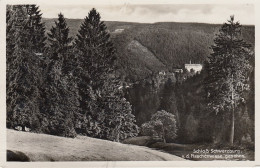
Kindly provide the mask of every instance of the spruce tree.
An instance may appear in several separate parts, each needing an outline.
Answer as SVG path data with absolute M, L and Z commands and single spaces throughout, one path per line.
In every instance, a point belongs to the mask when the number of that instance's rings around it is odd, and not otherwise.
M 50 33 L 48 33 L 49 47 L 48 57 L 47 75 L 47 79 L 45 85 L 45 113 L 48 114 L 48 120 L 46 132 L 51 134 L 63 136 L 73 137 L 77 134 L 74 129 L 75 124 L 74 121 L 74 116 L 78 111 L 78 91 L 76 83 L 72 73 L 72 69 L 67 69 L 69 63 L 69 59 L 71 55 L 72 55 L 70 51 L 72 38 L 69 37 L 69 29 L 67 26 L 64 16 L 61 14 L 59 14 L 57 23 L 55 20 L 55 26 L 52 27 Z
M 14 12 L 12 8 L 12 6 L 8 5 L 7 4 L 6 19 L 6 51 L 7 63 L 12 62 L 12 57 L 11 57 L 14 50 L 15 42 L 14 34 L 15 32 L 15 28 L 14 24 L 15 20 L 14 16 Z M 7 65 L 9 65 L 8 63 Z M 8 67 L 7 68 L 8 70 Z
M 30 37 L 30 41 L 31 41 L 33 45 L 32 47 L 32 51 L 36 53 L 43 53 L 45 49 L 45 43 L 46 39 L 45 34 L 45 26 L 43 22 L 42 21 L 42 13 L 40 13 L 39 7 L 35 5 L 25 5 L 26 9 L 29 16 L 29 19 L 27 23 L 28 25 L 31 36 Z
M 139 128 L 138 127 L 135 123 L 136 123 L 135 117 L 132 113 L 132 111 L 131 104 L 124 98 L 122 90 L 118 89 L 119 88 L 121 84 L 120 80 L 114 77 L 110 77 L 105 84 L 102 89 L 101 94 L 97 101 L 99 108 L 100 108 L 99 113 L 100 118 L 104 118 L 103 119 L 100 125 L 101 125 L 101 138 L 106 139 L 112 140 L 113 141 L 117 141 L 117 142 L 126 138 L 131 137 L 137 136 L 139 132 Z
M 115 49 L 110 40 L 110 36 L 107 31 L 107 28 L 101 18 L 99 13 L 94 9 L 92 9 L 82 24 L 75 40 L 75 46 L 79 53 L 78 59 L 79 63 L 79 91 L 81 98 L 81 108 L 82 120 L 79 122 L 86 134 L 90 136 L 119 141 L 119 140 L 129 136 L 134 136 L 138 132 L 137 127 L 134 123 L 134 117 L 131 113 L 131 107 L 125 100 L 121 100 L 122 96 L 120 92 L 118 92 L 118 80 L 115 79 Z
M 213 109 L 216 113 L 223 116 L 223 118 L 228 118 L 230 122 L 229 144 L 233 145 L 234 139 L 235 125 L 236 109 L 238 105 L 245 102 L 244 94 L 246 90 L 249 90 L 248 77 L 249 72 L 252 68 L 249 63 L 249 59 L 252 57 L 252 53 L 250 50 L 250 45 L 242 39 L 241 30 L 241 26 L 239 22 L 234 22 L 234 16 L 231 16 L 227 23 L 224 23 L 220 29 L 219 32 L 214 40 L 215 45 L 212 46 L 213 53 L 209 57 L 205 67 L 206 67 L 207 76 L 205 79 L 205 87 L 207 95 L 208 104 L 212 111 Z
M 64 14 L 60 14 L 62 13 L 58 14 L 58 21 L 59 22 L 55 21 L 55 28 L 53 25 L 50 31 L 50 33 L 48 33 L 49 38 L 48 39 L 50 43 L 50 49 L 54 51 L 50 51 L 54 54 L 57 55 L 58 53 L 62 54 L 63 53 L 68 53 L 69 49 L 71 49 L 72 45 L 71 47 L 72 38 L 70 37 L 69 36 L 69 27 L 67 27 L 67 24 L 65 19 L 63 15 Z
M 25 5 L 16 5 L 8 7 L 8 12 L 7 37 L 7 81 L 6 85 L 7 89 L 7 127 L 12 128 L 18 125 L 25 127 L 25 126 L 29 127 L 33 130 L 39 129 L 39 117 L 40 113 L 39 108 L 39 90 L 38 86 L 41 81 L 41 70 L 38 66 L 40 61 L 32 52 L 32 48 L 33 44 L 30 40 L 31 35 L 30 33 L 30 29 L 27 23 L 29 19 L 27 11 Z M 10 39 L 12 36 L 15 40 L 15 43 Z
M 100 16 L 95 9 L 92 9 L 84 20 L 82 24 L 75 40 L 75 46 L 78 52 L 78 79 L 79 93 L 81 98 L 80 102 L 81 112 L 83 116 L 84 120 L 81 122 L 88 135 L 97 135 L 100 129 L 97 125 L 96 120 L 94 116 L 95 111 L 97 111 L 97 107 L 95 101 L 97 96 L 99 96 L 102 85 L 107 77 L 107 74 L 112 70 L 111 66 L 113 63 L 115 50 L 111 42 L 110 43 L 109 35 L 106 31 L 106 27 L 104 22 L 100 21 Z M 91 125 L 93 125 L 93 130 L 91 126 Z

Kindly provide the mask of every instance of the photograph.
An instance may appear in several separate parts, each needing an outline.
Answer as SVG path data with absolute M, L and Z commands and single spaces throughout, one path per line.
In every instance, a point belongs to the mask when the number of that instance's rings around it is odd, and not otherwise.
M 94 1 L 86 3 L 63 3 L 59 1 L 55 3 L 35 1 L 28 3 L 7 3 L 3 6 L 6 25 L 1 27 L 5 30 L 4 46 L 5 50 L 5 100 L 4 116 L 5 123 L 6 163 L 33 162 L 144 161 L 181 161 L 194 163 L 202 161 L 256 161 L 255 104 L 255 4 L 245 3 L 177 3 L 132 3 L 128 1 L 121 3 L 95 3 Z

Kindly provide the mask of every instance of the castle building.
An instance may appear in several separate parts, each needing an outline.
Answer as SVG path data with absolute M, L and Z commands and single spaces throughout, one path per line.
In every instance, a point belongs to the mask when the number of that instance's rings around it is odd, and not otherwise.
M 187 69 L 190 73 L 192 68 L 196 74 L 198 72 L 199 74 L 202 69 L 202 64 L 191 64 L 191 62 L 190 60 L 190 64 L 185 64 L 185 69 Z

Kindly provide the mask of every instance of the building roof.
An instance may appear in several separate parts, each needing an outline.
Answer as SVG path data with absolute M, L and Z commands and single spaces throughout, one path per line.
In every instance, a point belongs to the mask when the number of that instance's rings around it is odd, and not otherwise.
M 202 66 L 202 64 L 185 64 L 185 66 Z

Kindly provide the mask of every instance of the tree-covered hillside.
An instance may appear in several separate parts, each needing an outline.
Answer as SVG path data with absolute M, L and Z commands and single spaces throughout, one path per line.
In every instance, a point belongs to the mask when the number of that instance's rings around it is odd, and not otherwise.
M 117 50 L 117 54 L 119 58 L 117 64 L 119 69 L 118 70 L 121 76 L 129 78 L 131 80 L 139 80 L 161 70 L 170 70 L 176 67 L 183 67 L 184 64 L 189 62 L 196 63 L 203 63 L 206 58 L 210 53 L 210 45 L 212 45 L 214 37 L 221 25 L 212 24 L 194 23 L 178 23 L 172 22 L 170 23 L 166 22 L 151 24 L 147 24 L 124 22 L 115 22 L 109 21 L 105 22 L 111 35 L 114 44 Z M 244 26 L 242 30 L 242 35 L 245 40 L 246 41 L 254 46 L 255 41 L 254 34 L 254 26 Z M 67 19 L 67 23 L 70 28 L 70 35 L 74 38 L 82 20 L 80 19 Z M 44 19 L 46 26 L 47 32 L 54 23 L 54 19 Z M 132 45 L 137 43 L 142 45 Z M 160 61 L 154 61 L 155 59 Z
M 247 149 L 254 150 L 254 121 L 255 116 L 254 83 L 255 54 L 254 49 L 254 26 L 243 26 L 237 22 L 233 22 L 234 16 L 226 23 L 220 25 L 193 23 L 163 23 L 147 24 L 120 22 L 103 22 L 99 13 L 93 8 L 83 20 L 75 19 L 66 19 L 62 13 L 58 14 L 58 19 L 42 19 L 40 9 L 35 5 L 8 5 L 6 13 L 6 76 L 7 128 L 70 137 L 75 137 L 80 134 L 95 138 L 121 142 L 126 139 L 138 136 L 149 136 L 151 141 L 160 141 L 166 143 L 211 143 L 221 145 L 239 146 L 244 145 Z M 184 69 L 184 64 L 191 62 L 205 65 L 198 71 Z

